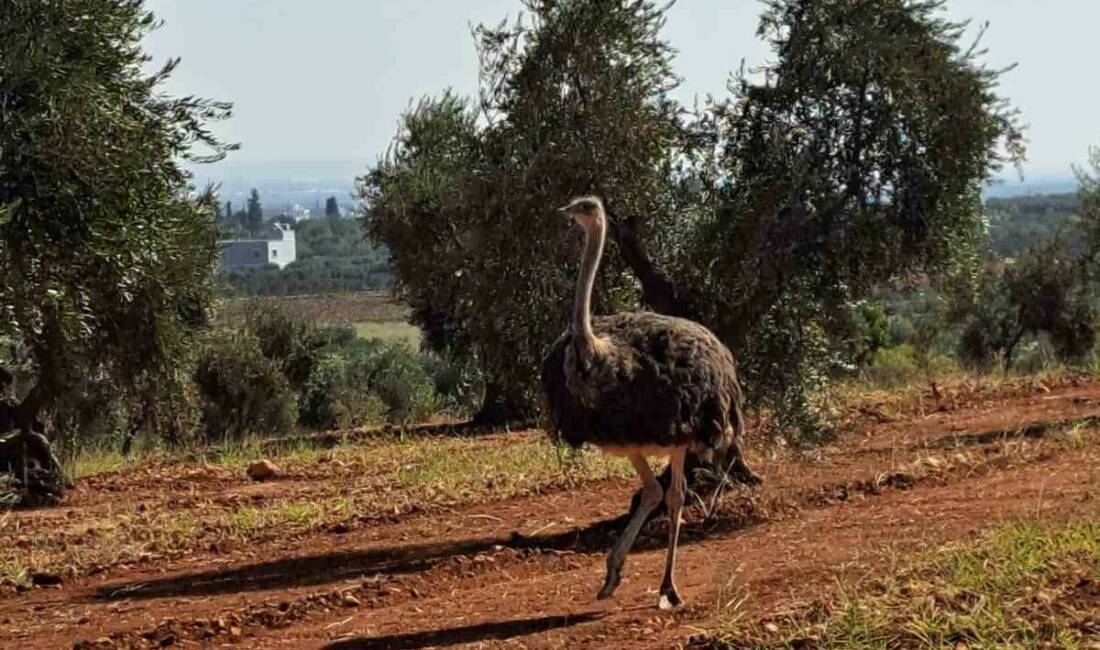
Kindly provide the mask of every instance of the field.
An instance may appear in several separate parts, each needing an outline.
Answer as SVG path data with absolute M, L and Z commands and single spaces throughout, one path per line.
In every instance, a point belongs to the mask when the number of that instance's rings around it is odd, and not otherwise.
M 415 326 L 408 324 L 408 308 L 393 301 L 388 292 L 376 291 L 367 292 L 249 299 L 234 299 L 225 301 L 217 312 L 215 319 L 217 325 L 235 327 L 243 321 L 250 306 L 257 301 L 268 301 L 284 307 L 291 312 L 318 323 L 345 324 L 352 326 L 360 338 L 378 338 L 403 342 L 415 349 L 419 345 L 420 333 Z
M 1069 377 L 989 383 L 961 382 L 936 390 L 853 397 L 845 407 L 845 427 L 834 442 L 809 450 L 776 449 L 754 440 L 748 458 L 765 483 L 686 510 L 678 583 L 689 604 L 669 613 L 655 608 L 665 542 L 666 520 L 648 523 L 626 567 L 623 583 L 613 600 L 596 601 L 606 551 L 623 525 L 620 519 L 635 487 L 624 463 L 589 452 L 572 455 L 550 445 L 539 430 L 442 437 L 427 428 L 406 432 L 350 433 L 335 446 L 296 442 L 267 452 L 283 469 L 282 477 L 258 484 L 245 478 L 244 468 L 263 448 L 225 448 L 191 459 L 144 458 L 80 481 L 62 507 L 4 513 L 0 536 L 0 648 L 246 647 L 251 648 L 737 648 L 1100 647 L 1100 382 Z

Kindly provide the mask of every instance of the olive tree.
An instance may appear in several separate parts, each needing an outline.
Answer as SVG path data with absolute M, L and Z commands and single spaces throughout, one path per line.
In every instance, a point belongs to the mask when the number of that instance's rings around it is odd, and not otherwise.
M 228 149 L 209 132 L 207 122 L 228 116 L 229 105 L 190 97 L 169 97 L 159 88 L 178 61 L 147 74 L 141 40 L 157 23 L 140 0 L 42 0 L 34 2 L 4 2 L 0 13 L 0 336 L 19 341 L 29 353 L 32 370 L 29 385 L 8 409 L 12 426 L 28 435 L 81 379 L 105 378 L 147 405 L 157 392 L 180 384 L 175 363 L 188 352 L 189 330 L 203 321 L 211 296 L 216 247 L 213 206 L 208 194 L 197 196 L 183 161 L 217 161 Z
M 670 46 L 661 37 L 665 8 L 646 1 L 529 0 L 525 19 L 475 31 L 482 63 L 481 93 L 472 105 L 450 96 L 423 102 L 407 115 L 395 147 L 361 182 L 365 223 L 373 236 L 391 245 L 402 292 L 430 333 L 439 322 L 513 402 L 529 408 L 536 403 L 534 374 L 544 350 L 565 325 L 577 251 L 576 238 L 551 211 L 575 193 L 601 193 L 611 212 L 611 243 L 596 293 L 598 312 L 644 307 L 701 321 L 716 332 L 740 358 L 750 400 L 812 426 L 807 397 L 838 359 L 829 333 L 874 286 L 920 272 L 944 274 L 972 267 L 982 230 L 980 188 L 1003 163 L 1023 156 L 1022 134 L 1014 111 L 995 93 L 999 73 L 981 64 L 981 50 L 961 43 L 965 27 L 942 18 L 942 0 L 774 0 L 764 3 L 759 32 L 774 48 L 769 63 L 734 77 L 727 96 L 690 113 L 668 96 L 676 84 Z
M 428 344 L 471 356 L 486 375 L 486 397 L 481 416 L 489 420 L 533 412 L 538 403 L 537 373 L 545 346 L 565 328 L 577 253 L 576 235 L 552 209 L 578 193 L 596 191 L 610 198 L 612 209 L 638 214 L 670 210 L 675 153 L 690 136 L 680 120 L 681 108 L 667 96 L 678 82 L 671 69 L 672 50 L 658 36 L 664 13 L 649 2 L 527 2 L 528 19 L 475 30 L 482 63 L 482 91 L 475 106 L 450 95 L 422 102 L 406 115 L 399 136 L 389 154 L 363 178 L 360 187 L 367 230 L 392 250 L 400 295 L 412 305 L 414 320 L 426 330 Z M 631 309 L 640 305 L 634 281 L 620 256 L 610 255 L 600 276 L 597 310 Z

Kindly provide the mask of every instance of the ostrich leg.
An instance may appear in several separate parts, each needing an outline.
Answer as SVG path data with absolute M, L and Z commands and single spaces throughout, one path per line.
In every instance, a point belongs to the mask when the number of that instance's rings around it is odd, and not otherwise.
M 621 581 L 620 570 L 642 526 L 646 521 L 650 513 L 662 500 L 663 491 L 656 479 L 644 455 L 638 452 L 631 452 L 630 459 L 643 483 L 638 509 L 634 513 L 622 536 L 608 557 L 605 583 L 597 595 L 597 599 L 605 599 L 611 596 Z
M 683 602 L 677 592 L 674 582 L 674 571 L 684 493 L 685 489 L 684 464 L 686 453 L 686 447 L 679 447 L 670 456 L 669 466 L 671 473 L 670 484 L 665 493 L 665 502 L 669 517 L 669 537 L 665 571 L 660 590 L 659 609 L 667 609 L 678 606 Z

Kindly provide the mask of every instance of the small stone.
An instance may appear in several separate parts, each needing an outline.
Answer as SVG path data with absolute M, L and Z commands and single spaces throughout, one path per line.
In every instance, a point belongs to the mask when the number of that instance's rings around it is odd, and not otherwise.
M 358 607 L 361 605 L 361 601 L 352 594 L 348 593 L 343 596 L 342 600 L 342 604 L 347 607 Z
M 763 624 L 763 628 L 768 632 L 772 634 L 775 634 L 779 632 L 779 629 L 777 625 L 771 622 Z
M 249 465 L 246 472 L 249 478 L 255 481 L 265 481 L 280 475 L 281 471 L 277 465 L 268 459 L 263 459 L 253 462 Z

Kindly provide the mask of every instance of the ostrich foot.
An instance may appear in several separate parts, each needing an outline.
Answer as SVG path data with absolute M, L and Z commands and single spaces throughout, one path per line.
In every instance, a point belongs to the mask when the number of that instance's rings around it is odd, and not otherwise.
M 763 483 L 762 477 L 750 471 L 739 476 L 738 478 L 741 483 L 751 486 L 757 486 Z
M 621 582 L 621 578 L 619 573 L 609 571 L 606 577 L 604 585 L 597 594 L 597 600 L 603 600 L 611 597 Z
M 662 593 L 660 596 L 658 606 L 660 610 L 668 610 L 680 606 L 684 602 L 678 594 L 675 588 L 671 588 L 667 593 Z
M 745 485 L 752 486 L 756 486 L 763 483 L 762 478 L 753 472 L 742 459 L 738 456 L 735 460 L 731 468 L 731 475 L 739 482 Z

